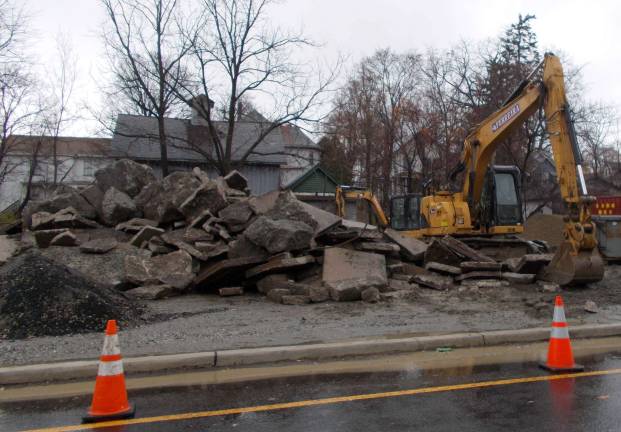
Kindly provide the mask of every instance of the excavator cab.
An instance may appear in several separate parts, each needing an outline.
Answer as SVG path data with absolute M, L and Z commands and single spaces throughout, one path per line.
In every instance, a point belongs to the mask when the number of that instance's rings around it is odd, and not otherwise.
M 400 231 L 419 230 L 417 229 L 425 228 L 420 224 L 425 222 L 424 218 L 421 218 L 420 211 L 421 194 L 405 194 L 407 195 L 394 196 L 391 198 L 390 205 L 391 214 L 390 223 L 392 229 Z
M 520 185 L 521 181 L 520 170 L 514 166 L 493 165 L 488 170 L 486 174 L 484 186 L 480 203 L 480 225 L 487 227 L 502 226 L 519 226 L 523 224 L 523 216 Z

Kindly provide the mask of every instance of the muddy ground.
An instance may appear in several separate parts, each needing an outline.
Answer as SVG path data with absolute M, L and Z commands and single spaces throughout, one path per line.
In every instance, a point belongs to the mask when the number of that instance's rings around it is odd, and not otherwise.
M 475 331 L 546 326 L 550 324 L 555 293 L 542 292 L 538 285 L 516 285 L 502 288 L 459 289 L 443 292 L 420 288 L 392 293 L 391 298 L 375 304 L 360 302 L 330 302 L 300 306 L 290 306 L 272 303 L 257 294 L 250 293 L 240 297 L 221 298 L 214 295 L 190 295 L 149 302 L 143 323 L 131 328 L 121 328 L 122 353 L 126 356 L 204 351 L 218 349 L 293 344 L 387 335 L 407 335 L 443 332 Z M 0 364 L 5 366 L 72 359 L 94 359 L 99 355 L 104 332 L 54 337 L 40 337 L 15 341 L 3 340 L 0 345 Z M 621 266 L 612 265 L 607 267 L 605 279 L 587 288 L 563 290 L 562 294 L 566 304 L 566 313 L 570 324 L 621 322 Z M 584 305 L 587 300 L 595 301 L 599 308 L 597 313 L 585 312 Z

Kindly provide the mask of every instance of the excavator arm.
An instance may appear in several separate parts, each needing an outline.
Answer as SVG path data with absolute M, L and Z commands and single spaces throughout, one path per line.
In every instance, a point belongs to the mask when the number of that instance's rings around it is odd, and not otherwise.
M 482 194 L 484 187 L 486 174 L 498 144 L 513 130 L 521 125 L 536 111 L 543 105 L 546 127 L 553 154 L 560 194 L 567 207 L 568 214 L 565 218 L 564 241 L 550 264 L 547 279 L 552 280 L 564 285 L 572 283 L 582 283 L 599 280 L 603 277 L 603 262 L 598 252 L 594 225 L 591 221 L 590 206 L 594 199 L 588 196 L 581 165 L 581 158 L 565 93 L 563 70 L 558 57 L 548 52 L 541 63 L 502 107 L 487 118 L 466 138 L 459 167 L 464 171 L 462 198 L 468 202 L 473 221 L 480 220 Z M 543 65 L 543 81 L 529 79 Z M 581 186 L 579 191 L 578 180 Z

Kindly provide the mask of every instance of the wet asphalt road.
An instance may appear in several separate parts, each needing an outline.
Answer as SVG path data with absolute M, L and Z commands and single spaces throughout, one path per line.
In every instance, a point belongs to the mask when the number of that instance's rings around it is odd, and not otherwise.
M 138 425 L 128 425 L 97 429 L 104 432 L 170 431 L 461 431 L 621 431 L 621 374 L 610 375 L 456 390 L 300 407 L 184 420 L 164 421 Z M 395 373 L 384 373 L 305 377 L 178 389 L 130 393 L 130 400 L 137 405 L 137 417 L 145 417 L 253 406 L 343 396 L 545 375 L 534 363 L 437 370 L 414 370 Z M 59 401 L 0 405 L 0 430 L 5 432 L 28 429 L 79 424 L 89 402 L 85 397 Z M 621 355 L 608 355 L 583 362 L 589 371 L 621 368 Z

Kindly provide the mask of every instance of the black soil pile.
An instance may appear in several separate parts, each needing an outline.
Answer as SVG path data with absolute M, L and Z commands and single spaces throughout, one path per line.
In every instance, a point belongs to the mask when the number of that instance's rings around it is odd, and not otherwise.
M 94 283 L 82 275 L 52 261 L 35 252 L 31 252 L 16 257 L 0 268 L 0 338 L 20 339 L 35 336 L 51 336 L 98 331 L 102 332 L 108 319 L 115 319 L 126 325 L 138 320 L 140 311 L 133 302 L 114 290 Z

